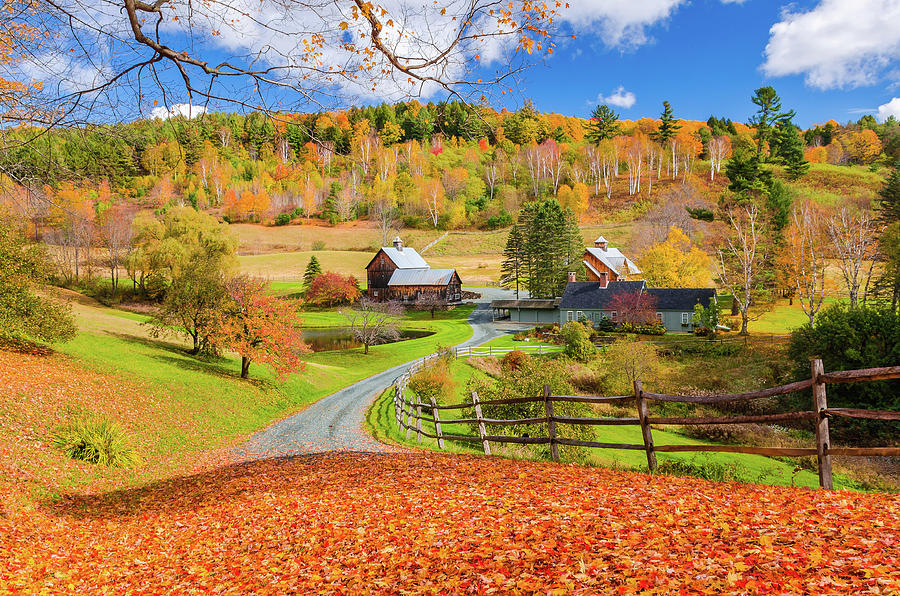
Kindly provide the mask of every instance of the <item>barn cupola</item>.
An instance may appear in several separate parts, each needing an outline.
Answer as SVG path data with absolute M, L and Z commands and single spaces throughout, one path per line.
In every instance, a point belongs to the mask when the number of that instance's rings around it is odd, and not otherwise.
M 604 251 L 605 252 L 608 247 L 608 242 L 603 236 L 599 236 L 594 242 L 594 246 Z
M 401 238 L 397 235 L 393 240 L 393 245 L 396 250 L 402 252 L 403 250 L 403 244 Z

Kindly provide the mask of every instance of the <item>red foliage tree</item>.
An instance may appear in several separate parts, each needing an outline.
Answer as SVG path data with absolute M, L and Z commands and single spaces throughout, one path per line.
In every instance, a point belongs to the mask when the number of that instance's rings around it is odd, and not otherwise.
M 335 272 L 324 272 L 314 278 L 305 294 L 306 302 L 313 305 L 329 307 L 342 304 L 350 304 L 359 298 L 360 294 L 357 280 L 352 276 L 345 277 Z
M 615 295 L 608 304 L 607 309 L 615 312 L 614 321 L 618 323 L 637 324 L 644 324 L 651 323 L 656 321 L 656 311 L 657 301 L 656 297 L 647 294 L 643 292 L 624 292 Z
M 304 367 L 299 354 L 310 352 L 309 346 L 303 342 L 298 314 L 299 305 L 297 301 L 276 298 L 265 290 L 265 280 L 248 276 L 238 276 L 227 282 L 227 302 L 219 319 L 218 330 L 213 340 L 217 346 L 237 352 L 241 357 L 241 378 L 248 378 L 250 363 L 259 362 L 269 365 L 281 378 Z

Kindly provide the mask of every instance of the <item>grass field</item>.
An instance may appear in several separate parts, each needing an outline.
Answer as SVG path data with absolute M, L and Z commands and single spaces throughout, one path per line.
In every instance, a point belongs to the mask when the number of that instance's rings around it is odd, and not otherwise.
M 671 460 L 701 464 L 708 463 L 734 467 L 736 473 L 741 481 L 775 485 L 818 487 L 817 472 L 808 469 L 796 470 L 794 464 L 757 455 L 716 453 L 661 453 L 656 455 L 660 463 Z M 368 413 L 367 423 L 374 436 L 383 440 L 431 450 L 439 450 L 436 440 L 424 436 L 421 442 L 416 441 L 414 432 L 406 440 L 406 431 L 399 428 L 394 417 L 393 392 L 389 389 L 378 398 Z M 602 449 L 580 449 L 585 464 L 647 471 L 646 455 L 641 451 Z M 643 440 L 638 426 L 597 426 L 594 441 L 640 445 Z M 485 375 L 462 359 L 455 360 L 450 368 L 457 387 L 453 402 L 460 403 L 467 378 Z M 686 437 L 681 434 L 654 429 L 653 436 L 655 445 L 712 444 L 708 442 Z M 492 444 L 492 452 L 506 457 L 534 459 L 534 453 L 523 447 Z M 480 443 L 445 441 L 445 450 L 460 453 L 482 453 Z M 445 424 L 442 432 L 478 436 L 466 425 Z M 463 410 L 442 410 L 440 414 L 443 422 L 467 416 Z M 835 488 L 855 488 L 856 485 L 841 475 L 835 475 Z M 435 435 L 434 424 L 423 421 L 423 430 Z M 487 432 L 502 434 L 505 427 L 497 427 Z
M 179 338 L 152 338 L 144 316 L 106 307 L 82 296 L 73 304 L 80 330 L 74 341 L 58 346 L 58 353 L 44 358 L 0 352 L 3 368 L 17 373 L 0 379 L 0 410 L 10 423 L 0 425 L 0 460 L 21 471 L 28 480 L 27 498 L 48 499 L 74 488 L 131 486 L 188 469 L 194 460 L 233 444 L 276 420 L 365 377 L 468 339 L 472 333 L 467 321 L 471 306 L 438 313 L 433 321 L 429 313 L 411 312 L 404 317 L 402 327 L 433 331 L 432 336 L 372 347 L 366 356 L 361 349 L 320 352 L 305 356 L 306 369 L 281 381 L 260 365 L 251 366 L 251 380 L 239 380 L 239 360 L 232 356 L 203 360 L 189 355 Z M 68 461 L 60 452 L 46 448 L 52 428 L 76 410 L 104 413 L 123 426 L 145 462 L 140 467 L 122 472 Z M 305 326 L 341 326 L 344 318 L 334 311 L 303 313 Z M 29 455 L 29 442 L 20 440 L 23 433 L 43 446 L 40 455 Z M 31 357 L 28 369 L 14 363 Z

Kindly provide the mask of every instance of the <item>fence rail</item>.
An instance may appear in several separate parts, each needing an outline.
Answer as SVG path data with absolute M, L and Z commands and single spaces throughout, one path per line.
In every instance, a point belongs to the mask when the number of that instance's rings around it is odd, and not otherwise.
M 834 372 L 825 374 L 821 359 L 811 361 L 811 378 L 780 386 L 746 393 L 706 396 L 661 394 L 643 391 L 640 379 L 635 381 L 633 396 L 576 396 L 552 395 L 547 384 L 542 396 L 488 400 L 480 400 L 476 392 L 471 393 L 471 402 L 440 405 L 432 398 L 426 403 L 408 389 L 410 377 L 439 355 L 433 355 L 416 362 L 394 382 L 395 419 L 399 427 L 406 430 L 407 440 L 414 431 L 419 442 L 422 436 L 436 439 L 441 450 L 445 440 L 480 442 L 485 454 L 490 455 L 490 443 L 531 445 L 550 444 L 552 460 L 559 461 L 558 445 L 611 449 L 641 450 L 646 452 L 649 470 L 656 471 L 656 453 L 699 452 L 739 453 L 790 457 L 817 456 L 820 487 L 833 490 L 831 456 L 900 456 L 900 447 L 831 447 L 828 419 L 843 418 L 900 421 L 900 412 L 827 407 L 826 390 L 827 384 L 867 382 L 900 378 L 900 366 Z M 738 424 L 783 422 L 789 421 L 813 421 L 816 430 L 815 446 L 807 448 L 764 447 L 741 445 L 654 445 L 651 425 Z M 649 412 L 649 401 L 712 404 L 759 399 L 803 391 L 811 389 L 814 409 L 776 414 L 704 417 L 652 417 Z M 605 443 L 557 437 L 556 424 L 581 425 L 640 425 L 642 444 Z M 554 415 L 553 404 L 557 402 L 624 404 L 634 402 L 637 412 L 637 417 L 586 418 Z M 516 419 L 497 419 L 484 417 L 482 406 L 504 405 L 544 402 L 544 416 Z M 487 426 L 512 426 L 527 424 L 547 424 L 547 437 L 488 435 Z M 474 425 L 479 436 L 444 433 L 446 425 Z M 470 409 L 475 416 L 456 419 L 440 419 L 440 411 Z M 422 430 L 422 420 L 434 424 L 435 435 Z M 456 355 L 480 355 L 471 348 L 459 348 Z M 510 352 L 517 348 L 494 348 L 494 355 Z M 532 346 L 532 353 L 542 353 L 539 346 Z M 432 412 L 423 416 L 423 408 Z

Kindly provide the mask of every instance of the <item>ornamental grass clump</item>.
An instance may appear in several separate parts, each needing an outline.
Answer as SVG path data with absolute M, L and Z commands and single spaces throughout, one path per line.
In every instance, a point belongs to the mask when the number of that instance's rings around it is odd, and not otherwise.
M 140 458 L 134 449 L 126 445 L 125 434 L 120 426 L 104 416 L 80 415 L 55 429 L 52 436 L 53 445 L 61 450 L 69 457 L 76 460 L 113 467 L 132 467 L 140 464 Z

